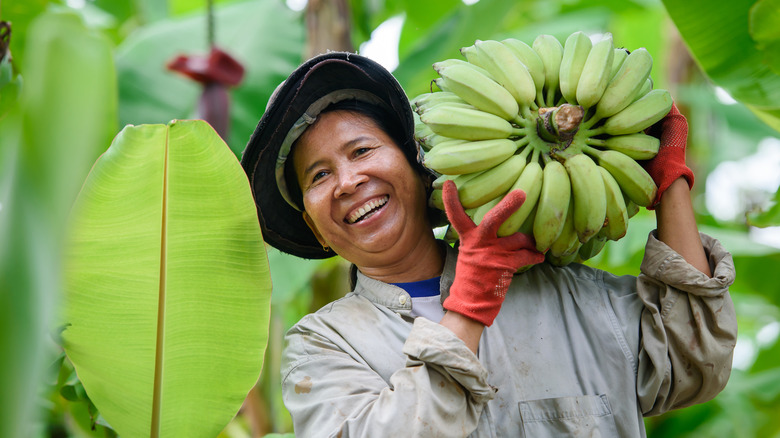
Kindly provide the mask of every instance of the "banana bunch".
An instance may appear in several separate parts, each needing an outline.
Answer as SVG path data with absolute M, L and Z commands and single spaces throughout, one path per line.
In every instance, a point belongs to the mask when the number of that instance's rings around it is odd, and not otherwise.
M 658 151 L 660 140 L 643 132 L 661 119 L 671 110 L 672 98 L 668 91 L 654 88 L 651 79 L 652 58 L 644 47 L 630 51 L 615 46 L 609 33 L 595 42 L 582 32 L 574 32 L 562 43 L 552 35 L 539 35 L 531 45 L 516 39 L 476 41 L 473 45 L 460 49 L 464 59 L 448 59 L 432 64 L 438 76 L 433 82 L 437 88 L 411 99 L 415 117 L 415 136 L 424 151 L 424 165 L 439 174 L 429 201 L 431 205 L 443 209 L 441 188 L 445 180 L 452 180 L 458 187 L 460 202 L 476 223 L 511 190 L 520 189 L 526 193 L 526 203 L 500 226 L 498 235 L 509 235 L 518 231 L 533 234 L 538 251 L 546 252 L 548 261 L 561 266 L 576 261 L 583 261 L 599 253 L 608 240 L 620 240 L 626 233 L 629 219 L 643 206 L 649 206 L 656 196 L 657 187 L 650 176 L 636 160 L 652 159 Z M 453 229 L 446 236 L 457 239 Z

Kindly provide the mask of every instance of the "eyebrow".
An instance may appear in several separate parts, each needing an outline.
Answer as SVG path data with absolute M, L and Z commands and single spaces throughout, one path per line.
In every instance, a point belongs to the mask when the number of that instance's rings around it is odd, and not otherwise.
M 365 141 L 376 140 L 373 136 L 362 135 L 360 136 L 348 141 L 341 145 L 340 150 L 346 149 L 354 145 Z M 317 160 L 308 166 L 304 171 L 304 175 L 308 175 L 312 170 L 320 165 L 323 160 Z

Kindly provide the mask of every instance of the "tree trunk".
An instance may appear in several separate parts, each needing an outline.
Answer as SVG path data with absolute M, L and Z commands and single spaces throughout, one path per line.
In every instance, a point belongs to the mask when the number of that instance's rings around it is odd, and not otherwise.
M 306 13 L 307 42 L 305 48 L 304 58 L 308 59 L 313 56 L 331 51 L 354 51 L 351 39 L 350 11 L 347 0 L 309 0 Z

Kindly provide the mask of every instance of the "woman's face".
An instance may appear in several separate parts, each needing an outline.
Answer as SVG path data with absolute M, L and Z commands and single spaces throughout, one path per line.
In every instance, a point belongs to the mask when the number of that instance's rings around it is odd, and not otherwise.
M 321 243 L 330 247 L 341 256 L 359 266 L 374 266 L 393 262 L 394 258 L 405 256 L 431 236 L 431 230 L 427 218 L 425 189 L 421 177 L 412 167 L 394 141 L 369 118 L 361 114 L 347 111 L 332 111 L 320 115 L 314 125 L 307 129 L 299 139 L 293 151 L 293 165 L 303 196 L 304 218 Z

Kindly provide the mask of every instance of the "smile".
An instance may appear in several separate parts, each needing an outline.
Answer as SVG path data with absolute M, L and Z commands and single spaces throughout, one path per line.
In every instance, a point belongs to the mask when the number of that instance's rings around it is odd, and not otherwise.
M 353 212 L 345 219 L 348 224 L 353 224 L 363 220 L 368 217 L 372 215 L 387 203 L 389 199 L 389 195 L 387 195 L 379 199 L 374 199 L 368 202 Z

